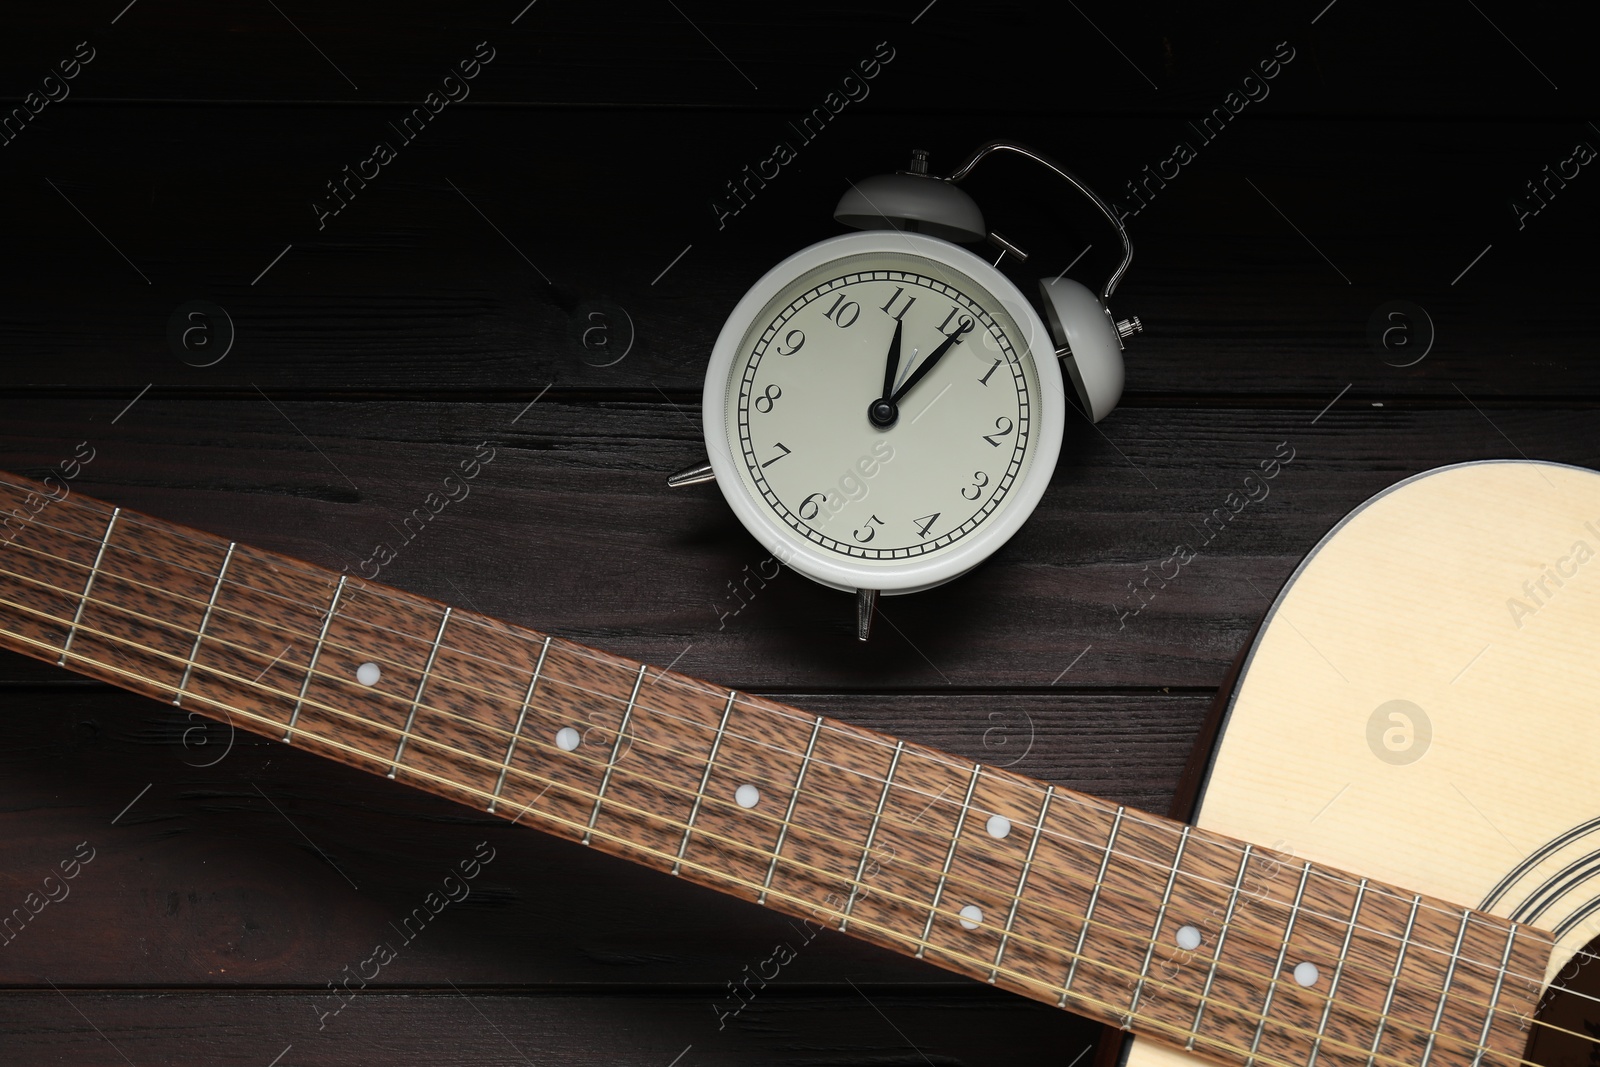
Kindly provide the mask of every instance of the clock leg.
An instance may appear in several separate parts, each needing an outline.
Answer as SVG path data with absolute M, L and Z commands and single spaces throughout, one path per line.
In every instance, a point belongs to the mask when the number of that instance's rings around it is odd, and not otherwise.
M 710 482 L 715 480 L 713 469 L 709 462 L 689 466 L 670 476 L 667 481 L 668 487 L 674 488 Z
M 857 632 L 858 640 L 865 642 L 869 639 L 876 605 L 879 594 L 879 590 L 863 589 L 857 589 Z

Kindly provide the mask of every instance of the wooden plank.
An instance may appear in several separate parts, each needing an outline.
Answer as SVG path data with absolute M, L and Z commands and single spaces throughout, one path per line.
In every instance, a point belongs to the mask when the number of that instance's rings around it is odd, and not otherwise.
M 1577 133 L 1567 121 L 1394 122 L 1244 117 L 1208 145 L 1176 118 L 1047 118 L 1011 112 L 954 121 L 946 114 L 845 115 L 727 218 L 712 207 L 789 132 L 784 112 L 739 117 L 693 112 L 485 109 L 444 114 L 371 181 L 343 190 L 349 206 L 323 219 L 312 204 L 337 205 L 325 187 L 392 134 L 386 108 L 100 107 L 73 103 L 6 148 L 15 165 L 0 175 L 14 264 L 0 316 L 0 387 L 100 391 L 126 400 L 143 388 L 306 394 L 319 390 L 418 397 L 510 390 L 527 401 L 547 385 L 648 397 L 698 395 L 710 349 L 735 302 L 761 274 L 798 248 L 843 231 L 829 216 L 848 180 L 903 166 L 910 145 L 930 147 L 937 170 L 1001 131 L 1062 160 L 1103 193 L 1136 207 L 1126 183 L 1138 181 L 1147 205 L 1128 219 L 1137 257 L 1112 306 L 1147 327 L 1127 348 L 1129 400 L 1225 395 L 1320 398 L 1346 386 L 1367 397 L 1600 396 L 1600 370 L 1589 356 L 1598 221 L 1578 178 L 1522 224 L 1509 204 L 1543 168 L 1567 158 Z M 992 225 L 1032 254 L 1011 273 L 1029 296 L 1089 248 L 1071 275 L 1097 287 L 1116 263 L 1115 242 L 1101 218 L 1015 159 L 997 159 L 968 183 Z M 1394 327 L 1379 310 L 1400 299 L 1425 309 L 1436 339 L 1431 349 L 1416 317 L 1376 349 L 1368 326 Z M 1149 178 L 1180 137 L 1196 141 L 1197 157 L 1168 181 Z M 622 144 L 634 159 L 672 159 L 646 182 L 615 160 Z M 559 158 L 507 149 L 530 134 L 562 147 Z M 193 300 L 224 308 L 234 336 L 215 311 L 187 319 Z
M 4 980 L 87 986 L 146 984 L 321 987 L 371 952 L 375 940 L 401 938 L 397 927 L 488 841 L 496 856 L 408 945 L 382 983 L 516 985 L 698 983 L 719 989 L 794 929 L 782 916 L 337 765 L 307 752 L 191 716 L 184 710 L 97 687 L 8 688 L 8 743 L 0 752 L 0 830 L 8 844 L 0 901 L 8 911 L 86 840 L 94 854 L 61 902 L 48 903 L 2 951 Z M 797 705 L 918 740 L 1125 802 L 1157 808 L 1171 792 L 1208 695 L 1147 696 L 935 694 L 866 697 L 801 693 L 787 697 Z M 813 936 L 797 980 L 961 984 L 959 979 L 832 933 Z
M 74 87 L 84 98 L 287 100 L 340 104 L 365 98 L 417 101 L 483 37 L 501 49 L 472 97 L 497 101 L 813 108 L 880 39 L 890 38 L 923 78 L 982 56 L 1004 56 L 1004 76 L 979 79 L 939 103 L 976 113 L 1026 102 L 1052 112 L 1177 113 L 1214 105 L 1286 37 L 1299 49 L 1310 99 L 1300 105 L 1322 113 L 1390 112 L 1400 98 L 1425 111 L 1457 115 L 1548 113 L 1555 84 L 1565 96 L 1592 92 L 1595 83 L 1578 35 L 1562 32 L 1559 22 L 1518 24 L 1507 13 L 1451 23 L 1456 46 L 1436 49 L 1440 24 L 1423 11 L 1385 12 L 1381 33 L 1366 12 L 1285 11 L 1262 0 L 1203 15 L 1175 2 L 1081 13 L 1011 1 L 987 5 L 982 14 L 939 6 L 823 4 L 785 23 L 781 34 L 737 4 L 704 0 L 682 11 L 644 2 L 616 4 L 602 19 L 586 8 L 475 1 L 453 5 L 445 24 L 436 9 L 416 0 L 387 7 L 379 19 L 354 4 L 235 11 L 222 18 L 201 4 L 183 3 L 122 13 L 121 3 L 68 19 L 50 9 L 20 13 L 0 55 L 3 96 L 21 98 L 86 36 L 101 50 Z M 929 106 L 905 83 L 884 87 L 862 106 Z M 1521 57 L 1494 31 L 1504 24 Z
M 417 992 L 359 994 L 319 1032 L 314 1000 L 304 993 L 124 992 L 65 990 L 9 993 L 0 1016 L 9 1063 L 23 1067 L 59 1062 L 63 1055 L 86 1067 L 118 1064 L 159 1062 L 176 1067 L 261 1067 L 283 1054 L 282 1067 L 360 1063 L 377 1049 L 396 1067 L 457 1063 L 672 1064 L 710 1065 L 852 1063 L 956 1063 L 978 1067 L 1069 1061 L 1096 1040 L 1094 1027 L 1063 1012 L 973 985 L 937 993 L 911 993 L 869 985 L 835 994 L 781 991 L 774 981 L 719 1030 L 714 1007 L 729 999 L 726 990 L 678 991 L 656 995 L 483 991 L 464 985 Z
M 773 568 L 712 485 L 669 492 L 665 475 L 704 454 L 694 409 L 662 402 L 609 405 L 542 400 L 519 416 L 526 404 L 318 403 L 144 398 L 115 428 L 95 429 L 117 405 L 98 400 L 5 401 L 0 463 L 21 473 L 46 468 L 91 433 L 100 454 L 73 484 L 94 495 L 247 543 L 391 582 L 409 590 L 598 647 L 744 689 L 828 687 L 1214 686 L 1278 586 L 1334 523 L 1365 498 L 1413 473 L 1452 462 L 1517 454 L 1600 466 L 1600 414 L 1589 408 L 1371 406 L 1371 401 L 1332 394 L 1302 408 L 1129 408 L 1096 427 L 1071 421 L 1052 488 L 1026 527 L 979 572 L 928 593 L 881 601 L 878 638 L 858 648 L 850 598 Z M 453 477 L 460 497 L 429 518 L 421 535 L 398 523 Z M 460 481 L 460 467 L 487 438 L 496 452 L 472 480 Z M 377 544 L 394 555 L 379 569 Z

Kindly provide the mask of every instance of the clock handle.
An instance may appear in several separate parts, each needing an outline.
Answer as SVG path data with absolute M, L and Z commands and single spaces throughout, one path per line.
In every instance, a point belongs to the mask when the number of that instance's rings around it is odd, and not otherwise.
M 1131 264 L 1133 256 L 1133 248 L 1126 230 L 1114 209 L 1078 177 L 1064 167 L 1031 149 L 1011 142 L 993 141 L 980 147 L 963 163 L 943 180 L 958 183 L 970 175 L 980 161 L 995 152 L 1012 152 L 1032 160 L 1050 170 L 1069 183 L 1098 208 L 1115 229 L 1120 239 L 1123 251 L 1122 260 L 1107 280 L 1099 296 L 1103 304 L 1109 303 L 1117 285 Z

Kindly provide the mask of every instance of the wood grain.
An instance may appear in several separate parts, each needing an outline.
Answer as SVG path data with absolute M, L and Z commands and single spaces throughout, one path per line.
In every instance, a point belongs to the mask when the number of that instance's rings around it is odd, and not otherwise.
M 1017 2 L 993 3 L 980 20 L 967 11 L 891 6 L 820 5 L 781 34 L 734 3 L 700 3 L 687 18 L 649 3 L 619 3 L 603 27 L 584 10 L 463 2 L 449 16 L 415 0 L 388 8 L 380 21 L 361 8 L 217 13 L 199 4 L 178 4 L 117 19 L 118 6 L 65 23 L 48 11 L 21 12 L 3 51 L 6 96 L 22 96 L 78 39 L 89 35 L 104 52 L 85 72 L 77 92 L 98 99 L 301 101 L 336 105 L 367 98 L 414 102 L 479 38 L 490 38 L 505 55 L 473 99 L 540 104 L 575 102 L 593 106 L 644 104 L 690 113 L 699 107 L 810 109 L 879 39 L 889 35 L 919 69 L 860 104 L 865 109 L 920 109 L 947 98 L 931 74 L 968 59 L 974 35 L 1008 45 L 1005 76 L 979 80 L 948 103 L 952 113 L 985 115 L 1021 104 L 1044 113 L 1182 114 L 1210 108 L 1284 37 L 1295 43 L 1310 70 L 1298 108 L 1265 100 L 1268 109 L 1385 117 L 1404 109 L 1465 116 L 1550 114 L 1552 84 L 1575 96 L 1596 88 L 1580 44 L 1559 32 L 1540 35 L 1536 66 L 1521 65 L 1488 20 L 1450 26 L 1459 47 L 1438 48 L 1439 23 L 1430 11 L 1392 11 L 1379 30 L 1370 17 L 1325 18 L 1256 0 L 1216 18 L 1170 0 L 1133 11 L 1101 10 L 1093 18 Z M 1489 63 L 1505 63 L 1492 80 L 1482 77 Z
M 74 484 L 121 500 L 145 510 L 357 575 L 381 542 L 398 553 L 381 575 L 409 589 L 651 662 L 664 663 L 747 690 L 755 688 L 1107 685 L 1214 686 L 1277 587 L 1331 524 L 1362 500 L 1408 474 L 1455 460 L 1504 456 L 1507 435 L 1528 455 L 1600 466 L 1600 423 L 1591 409 L 1384 407 L 1338 405 L 1314 424 L 1315 409 L 1130 409 L 1100 428 L 1069 424 L 1068 455 L 1030 523 L 969 582 L 953 583 L 919 598 L 884 600 L 881 644 L 854 647 L 850 599 L 785 575 L 763 585 L 755 578 L 767 555 L 739 528 L 714 485 L 666 493 L 664 477 L 701 450 L 693 408 L 659 402 L 604 405 L 548 396 L 512 422 L 525 405 L 283 402 L 165 399 L 153 391 L 118 426 L 118 433 Z M 66 399 L 4 405 L 9 461 L 23 471 L 49 469 L 118 405 Z M 442 510 L 419 536 L 402 522 L 487 437 L 501 449 L 464 500 Z M 1296 457 L 1247 504 L 1245 477 L 1277 453 L 1283 441 Z M 1199 553 L 1163 587 L 1175 543 Z
M 540 1062 L 546 1057 L 566 1062 L 661 1062 L 688 1052 L 687 1061 L 732 1067 L 752 1062 L 805 1065 L 863 1055 L 891 1062 L 913 1056 L 902 1033 L 913 1034 L 914 1047 L 935 1061 L 1002 1067 L 1019 1056 L 1050 1060 L 1087 1049 L 1095 1037 L 1079 1020 L 1032 1002 L 973 986 L 964 992 L 874 988 L 866 998 L 844 985 L 845 995 L 767 991 L 723 1030 L 711 1008 L 724 990 L 568 994 L 461 987 L 459 994 L 444 984 L 439 992 L 391 991 L 364 994 L 319 1032 L 311 1000 L 304 993 L 262 993 L 246 998 L 229 993 L 182 991 L 126 993 L 65 989 L 69 1002 L 53 991 L 10 994 L 0 1016 L 9 1049 L 19 1062 L 44 1062 L 66 1055 L 87 1067 L 125 1066 L 119 1048 L 137 1063 L 163 1058 L 174 1067 L 213 1065 L 256 1067 L 293 1046 L 283 1062 L 320 1067 L 359 1061 L 378 1049 L 395 1064 L 420 1066 L 455 1060 L 490 1063 Z M 969 1023 L 981 1012 L 1005 1035 L 1003 1045 Z
M 3 564 L 25 590 L 70 591 L 87 574 L 60 647 L 36 636 L 38 608 L 9 600 L 0 616 L 0 644 L 137 692 L 180 700 L 190 672 L 219 674 L 240 684 L 238 695 L 215 703 L 188 693 L 200 713 L 334 759 L 470 806 L 503 800 L 499 815 L 801 918 L 810 935 L 829 927 L 1223 1064 L 1365 1062 L 1373 1055 L 1425 1065 L 1437 1045 L 1453 1059 L 1515 1063 L 1526 1039 L 1517 1022 L 1536 1008 L 1555 939 L 1539 929 L 1302 859 L 1292 896 L 1278 876 L 1293 860 L 1285 853 L 1038 782 L 818 716 L 509 625 L 345 573 L 327 607 L 296 699 L 234 673 L 240 648 L 207 646 L 205 629 L 226 583 L 251 588 L 249 569 L 228 575 L 236 546 L 216 536 L 116 507 L 88 564 L 53 582 L 29 572 L 94 539 L 53 520 L 63 514 L 102 518 L 107 505 L 79 495 L 51 501 L 45 484 L 0 474 L 0 509 L 14 520 Z M 1197 965 L 1151 976 L 1170 904 L 1183 916 L 1222 916 Z M 470 858 L 396 928 L 407 947 L 497 854 L 484 840 Z M 1280 977 L 1295 938 L 1315 959 L 1337 959 L 1342 985 L 1299 992 Z M 321 1021 L 340 1013 L 398 952 L 388 940 L 332 989 L 338 1007 L 318 1008 Z M 475 688 L 479 662 L 515 673 L 539 649 L 521 702 Z M 235 622 L 281 638 L 286 617 L 272 604 Z M 432 703 L 430 685 L 476 693 L 465 712 Z M 334 573 L 280 557 L 267 570 L 300 571 L 331 586 Z M 772 975 L 761 974 L 721 1016 L 737 1015 Z M 21 936 L 31 915 L 18 908 L 6 940 Z M 495 750 L 514 721 L 495 787 Z M 1166 892 L 1156 899 L 1149 882 L 1165 870 Z
M 524 833 L 489 815 L 343 768 L 279 741 L 210 725 L 182 710 L 88 683 L 5 689 L 12 744 L 0 755 L 13 800 L 5 831 L 13 866 L 5 875 L 7 896 L 20 896 L 86 837 L 99 853 L 59 911 L 52 905 L 34 921 L 40 925 L 4 948 L 8 976 L 31 984 L 73 958 L 77 984 L 320 988 L 343 964 L 366 954 L 389 921 L 410 910 L 477 841 L 488 838 L 501 853 L 467 901 L 443 917 L 435 934 L 412 945 L 400 974 L 409 984 L 560 987 L 582 984 L 640 988 L 683 981 L 719 990 L 794 931 L 775 914 L 545 835 Z M 811 693 L 785 699 L 884 731 L 918 733 L 947 751 L 1015 766 L 1056 781 L 1146 807 L 1165 795 L 1183 762 L 1199 696 L 1016 695 L 1007 720 L 989 718 L 998 701 L 986 694 L 848 695 Z M 965 981 L 832 933 L 815 938 L 786 974 L 805 984 L 951 984 Z M 148 784 L 152 789 L 107 832 L 106 825 Z M 1038 728 L 1031 745 L 1024 710 Z M 121 884 L 150 887 L 123 894 Z
M 1278 585 L 1331 522 L 1390 481 L 1439 462 L 1525 453 L 1593 466 L 1593 195 L 1580 175 L 1520 230 L 1508 201 L 1573 139 L 1592 137 L 1587 36 L 1558 9 L 1371 10 L 1357 4 L 1025 8 L 939 4 L 763 13 L 704 3 L 610 8 L 487 6 L 216 10 L 116 1 L 102 9 L 28 8 L 9 12 L 0 75 L 13 106 L 85 38 L 99 55 L 1 154 L 7 240 L 0 258 L 0 467 L 44 475 L 89 436 L 102 452 L 78 482 L 86 491 L 335 567 L 358 566 L 476 441 L 478 405 L 497 404 L 496 430 L 551 382 L 556 418 L 522 438 L 502 484 L 494 467 L 385 570 L 384 580 L 632 655 L 738 685 L 977 759 L 1006 762 L 1036 733 L 1016 770 L 1162 811 L 1209 695 Z M 856 649 L 837 597 L 780 579 L 720 628 L 715 607 L 761 560 L 716 498 L 667 494 L 658 476 L 693 459 L 692 420 L 703 357 L 736 295 L 779 257 L 835 230 L 826 215 L 846 180 L 898 166 L 912 142 L 944 161 L 997 134 L 1033 141 L 1102 187 L 1137 177 L 1281 39 L 1299 54 L 1273 86 L 1130 222 L 1139 256 L 1115 306 L 1148 327 L 1129 354 L 1130 406 L 1076 440 L 1034 525 L 972 579 L 895 610 L 871 648 Z M 96 1041 L 46 977 L 121 1041 L 144 1026 L 136 1060 L 271 1062 L 283 995 L 309 1024 L 280 1067 L 312 1054 L 313 997 L 498 821 L 245 735 L 210 769 L 226 737 L 198 719 L 4 655 L 6 827 L 0 885 L 21 900 L 28 866 L 52 869 L 87 837 L 101 850 L 68 900 L 0 954 L 0 1059 L 126 1062 Z M 786 928 L 766 912 L 672 880 L 640 910 L 652 874 L 552 838 L 495 836 L 504 883 L 443 917 L 377 980 L 431 990 L 367 1028 L 347 1010 L 315 1054 L 329 1060 L 516 1056 L 444 982 L 626 986 L 608 1010 L 493 1018 L 532 1057 L 615 1063 L 687 976 L 708 992 L 684 1009 L 711 1025 L 643 1062 L 767 1061 L 1070 1062 L 1090 1038 L 1069 1016 L 1015 999 L 937 1001 L 946 978 L 845 938 L 819 936 L 750 1009 L 716 1032 L 710 996 L 767 959 Z M 975 191 L 996 228 L 1034 254 L 1015 274 L 1027 289 L 1094 244 L 1071 274 L 1092 281 L 1111 268 L 1100 222 L 1068 206 L 1035 208 L 1041 188 L 1000 170 Z M 1314 445 L 1122 631 L 1109 605 L 1168 555 L 1167 526 L 1205 515 L 1298 419 Z M 319 232 L 309 201 L 476 41 L 489 39 L 499 57 L 378 180 Z M 708 203 L 879 39 L 899 50 L 873 86 L 720 232 Z M 166 338 L 170 315 L 201 298 L 235 317 L 236 347 L 215 367 L 187 367 Z M 1389 366 L 1365 336 L 1374 309 L 1399 298 L 1427 308 L 1439 341 L 1415 367 Z M 636 343 L 620 363 L 578 341 L 587 301 L 633 317 Z M 344 480 L 250 384 L 259 385 L 361 488 Z
M 779 109 L 741 118 L 731 139 L 725 113 L 633 111 L 602 120 L 588 109 L 448 111 L 337 216 L 320 226 L 310 204 L 389 127 L 395 107 L 79 106 L 74 98 L 5 150 L 17 165 L 0 176 L 0 192 L 30 209 L 12 220 L 13 262 L 6 303 L 0 313 L 0 385 L 129 394 L 154 381 L 158 388 L 300 395 L 316 390 L 422 398 L 505 390 L 528 401 L 547 385 L 648 397 L 698 395 L 710 350 L 731 306 L 778 259 L 840 231 L 830 212 L 850 181 L 904 165 L 904 145 L 924 145 L 945 168 L 998 131 L 1042 147 L 1110 198 L 1170 154 L 1175 137 L 1194 137 L 1179 118 L 1061 118 L 1002 111 L 955 134 L 940 115 L 848 113 L 723 226 L 710 206 L 745 166 L 768 156 L 792 115 Z M 1354 399 L 1437 398 L 1596 397 L 1600 390 L 1585 343 L 1594 268 L 1563 251 L 1598 234 L 1580 179 L 1520 228 L 1508 202 L 1541 167 L 1561 162 L 1585 127 L 1561 120 L 1391 123 L 1257 119 L 1248 113 L 1127 221 L 1138 257 L 1113 303 L 1118 315 L 1139 314 L 1147 329 L 1127 351 L 1129 398 L 1296 396 L 1314 413 L 1347 384 Z M 999 160 L 969 183 L 994 228 L 1020 242 L 1033 258 L 1001 265 L 1027 294 L 1089 250 L 1070 275 L 1097 286 L 1117 262 L 1107 225 L 1014 160 Z M 224 360 L 202 368 L 216 353 L 174 349 L 168 319 L 194 299 L 226 308 L 237 340 Z M 1374 349 L 1368 325 L 1381 306 L 1402 298 L 1426 309 L 1437 335 L 1431 350 Z M 565 146 L 561 167 L 503 149 L 508 128 Z M 620 142 L 641 158 L 674 159 L 645 182 L 612 161 Z M 1539 293 L 1537 316 L 1492 296 L 1511 283 Z M 545 210 L 586 197 L 607 205 L 602 226 L 583 213 Z M 1281 75 L 1279 96 L 1299 91 L 1310 67 Z M 74 211 L 75 204 L 132 259 L 131 267 Z M 121 159 L 138 181 L 100 170 L 103 154 Z M 1367 161 L 1378 151 L 1390 181 L 1370 182 Z M 1452 285 L 1487 244 L 1495 248 Z M 1462 142 L 1480 146 L 1464 167 Z

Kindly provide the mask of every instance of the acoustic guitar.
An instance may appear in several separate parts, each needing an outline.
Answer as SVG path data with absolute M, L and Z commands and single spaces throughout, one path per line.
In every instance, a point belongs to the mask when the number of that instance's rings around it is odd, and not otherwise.
M 1555 464 L 1501 461 L 1445 468 L 1405 481 L 1360 506 L 1314 549 L 1280 593 L 1228 691 L 1191 822 L 1139 811 L 282 556 L 0 473 L 0 646 L 784 912 L 1130 1032 L 1118 1049 L 1129 1067 L 1171 1067 L 1192 1057 L 1239 1067 L 1496 1067 L 1600 1064 L 1600 967 L 1590 967 L 1600 926 L 1600 562 L 1600 474 Z

